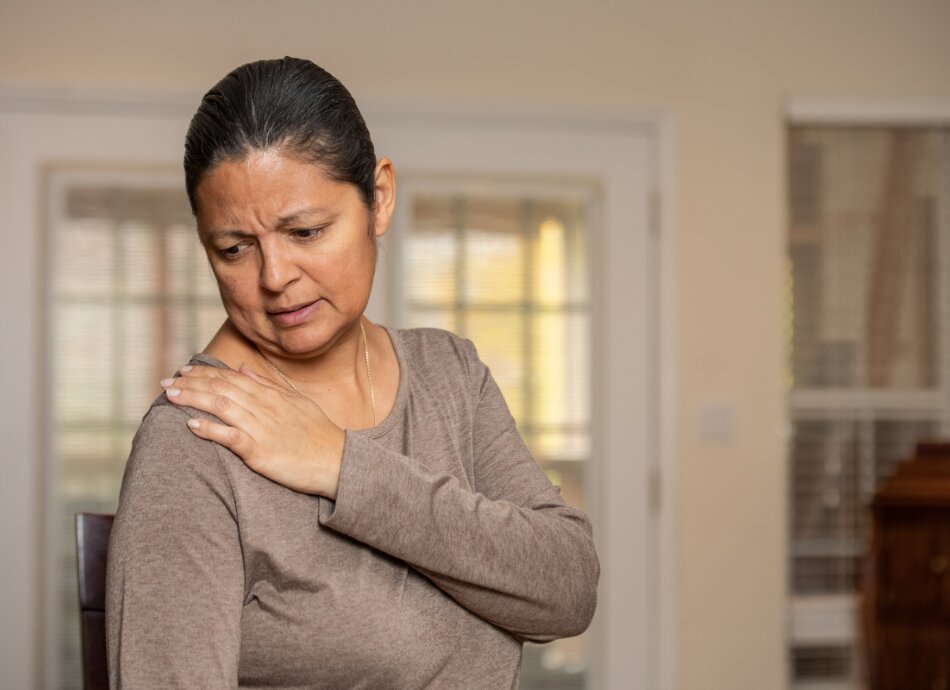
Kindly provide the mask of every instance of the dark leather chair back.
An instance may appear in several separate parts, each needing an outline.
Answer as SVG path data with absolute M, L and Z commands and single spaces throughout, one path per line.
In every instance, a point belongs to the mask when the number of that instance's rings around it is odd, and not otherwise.
M 113 522 L 113 515 L 80 513 L 76 517 L 76 528 L 81 629 L 81 641 L 84 690 L 109 690 L 108 680 L 105 626 L 105 587 L 108 544 Z

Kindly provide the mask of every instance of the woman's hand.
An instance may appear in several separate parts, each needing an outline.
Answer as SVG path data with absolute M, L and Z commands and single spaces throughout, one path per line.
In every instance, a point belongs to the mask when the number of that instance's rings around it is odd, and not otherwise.
M 309 398 L 281 387 L 242 365 L 239 371 L 208 366 L 182 367 L 180 378 L 166 379 L 161 382 L 170 401 L 177 405 L 186 405 L 214 415 L 222 420 L 223 424 L 193 417 L 187 425 L 197 436 L 221 444 L 239 456 L 253 471 L 295 491 L 336 498 L 346 432 L 331 421 L 317 404 Z

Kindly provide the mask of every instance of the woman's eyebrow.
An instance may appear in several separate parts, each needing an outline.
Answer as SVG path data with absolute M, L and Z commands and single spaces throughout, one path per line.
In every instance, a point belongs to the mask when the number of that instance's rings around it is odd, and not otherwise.
M 278 217 L 276 223 L 277 227 L 285 227 L 299 222 L 303 219 L 311 220 L 315 217 L 325 216 L 329 220 L 335 213 L 335 211 L 321 206 L 313 206 L 296 210 L 283 216 Z M 208 231 L 202 234 L 212 240 L 229 239 L 244 239 L 256 237 L 255 233 L 245 231 L 237 229 L 223 229 Z
M 303 218 L 310 218 L 314 216 L 327 215 L 332 215 L 332 210 L 319 206 L 311 206 L 294 211 L 277 219 L 278 226 L 286 226 L 298 222 Z
M 254 237 L 255 234 L 236 229 L 224 229 L 205 232 L 199 232 L 199 236 L 206 240 L 242 240 Z

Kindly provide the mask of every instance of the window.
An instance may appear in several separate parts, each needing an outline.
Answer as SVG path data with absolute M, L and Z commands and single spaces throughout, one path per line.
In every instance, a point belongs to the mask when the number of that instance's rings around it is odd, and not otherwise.
M 481 358 L 489 365 L 529 448 L 569 503 L 585 509 L 585 470 L 591 453 L 590 398 L 590 281 L 588 255 L 589 224 L 594 196 L 590 190 L 519 189 L 517 184 L 494 183 L 474 185 L 459 181 L 455 188 L 411 182 L 403 188 L 403 202 L 411 206 L 407 231 L 398 249 L 403 325 L 447 328 L 474 341 Z M 542 646 L 526 645 L 521 688 L 579 689 L 585 687 L 588 664 L 587 635 Z
M 948 324 L 947 274 L 950 227 L 950 130 L 928 127 L 794 126 L 789 131 L 789 363 L 789 584 L 791 600 L 790 670 L 793 688 L 860 688 L 861 654 L 857 615 L 870 525 L 868 507 L 875 489 L 901 459 L 911 456 L 916 442 L 950 433 L 950 405 L 946 331 Z
M 50 177 L 50 207 L 54 210 L 48 231 L 51 367 L 51 436 L 58 461 L 56 513 L 60 554 L 57 562 L 60 597 L 57 607 L 60 619 L 60 688 L 81 687 L 74 525 L 74 514 L 80 511 L 113 512 L 132 438 L 151 401 L 161 392 L 157 381 L 175 371 L 208 341 L 225 316 L 203 249 L 198 241 L 187 200 L 178 176 L 164 176 L 57 172 Z

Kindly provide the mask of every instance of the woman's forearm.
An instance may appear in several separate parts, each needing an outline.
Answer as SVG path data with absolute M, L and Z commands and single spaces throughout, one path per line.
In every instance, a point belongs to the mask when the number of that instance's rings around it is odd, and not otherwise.
M 430 472 L 418 461 L 382 448 L 369 439 L 350 434 L 347 438 L 338 502 L 321 500 L 321 523 L 411 564 L 461 605 L 495 625 L 523 639 L 542 641 L 578 634 L 587 627 L 594 612 L 599 567 L 589 522 L 582 512 L 565 504 L 538 467 L 534 481 L 541 491 L 518 503 L 501 498 L 491 498 L 468 487 L 465 478 Z

